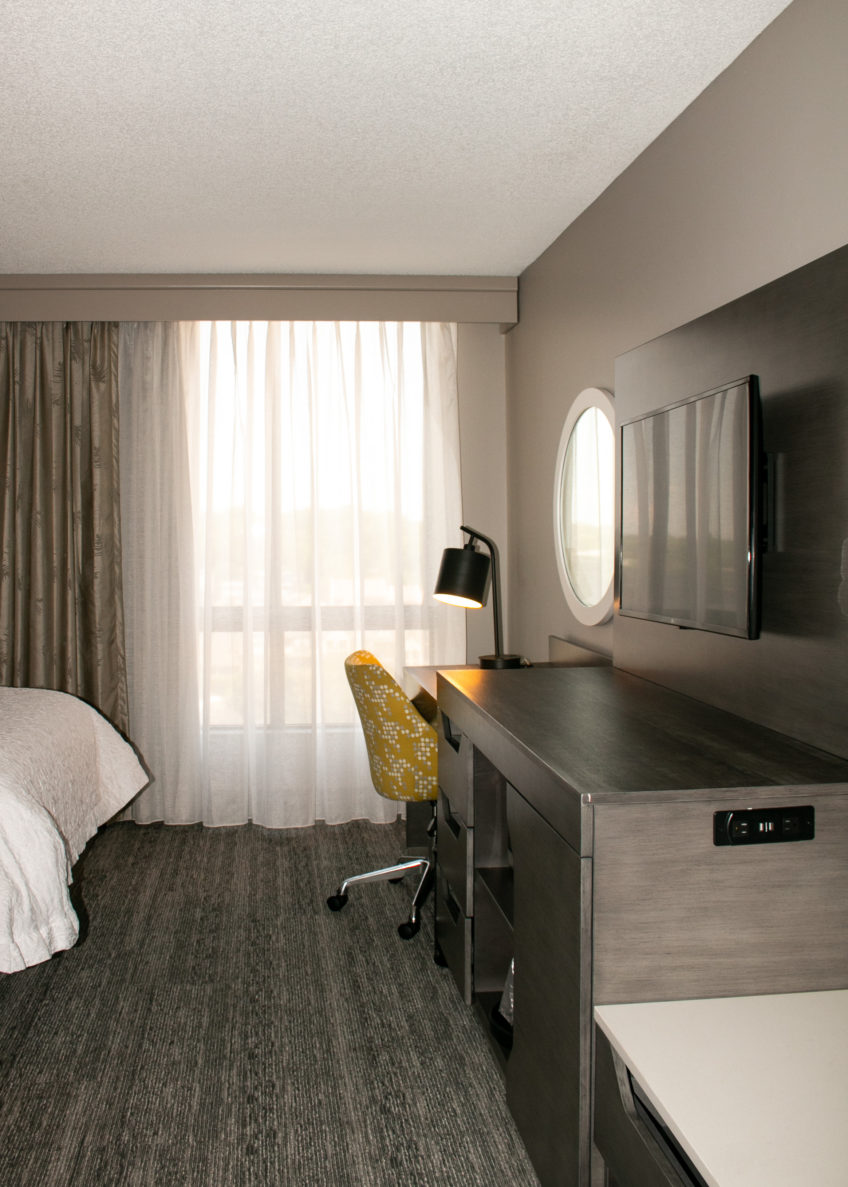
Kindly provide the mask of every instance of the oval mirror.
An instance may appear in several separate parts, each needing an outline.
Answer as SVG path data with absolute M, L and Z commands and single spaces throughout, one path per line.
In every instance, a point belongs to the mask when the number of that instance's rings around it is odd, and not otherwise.
M 571 408 L 565 422 L 558 452 L 554 488 L 554 529 L 556 553 L 561 584 L 571 611 L 581 623 L 593 626 L 611 617 L 613 602 L 614 548 L 614 470 L 615 458 L 614 411 L 611 395 L 602 389 L 590 388 L 580 393 Z

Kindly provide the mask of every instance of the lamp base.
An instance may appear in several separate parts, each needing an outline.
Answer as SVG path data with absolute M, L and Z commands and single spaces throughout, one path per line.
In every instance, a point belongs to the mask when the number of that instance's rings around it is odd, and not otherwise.
M 479 657 L 480 667 L 484 669 L 493 669 L 518 668 L 522 666 L 522 656 L 513 654 L 500 655 L 485 655 Z

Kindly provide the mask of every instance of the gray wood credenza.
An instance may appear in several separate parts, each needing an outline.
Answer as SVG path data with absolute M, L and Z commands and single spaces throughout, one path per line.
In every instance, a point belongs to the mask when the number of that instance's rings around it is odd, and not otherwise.
M 465 1001 L 490 1015 L 514 956 L 514 1032 L 511 1050 L 500 1054 L 509 1106 L 542 1184 L 584 1187 L 604 1182 L 605 1166 L 593 1144 L 593 1007 L 601 1004 L 783 993 L 848 988 L 848 762 L 611 667 L 537 667 L 520 670 L 452 670 L 438 674 L 440 788 L 436 909 L 437 940 Z M 727 814 L 778 809 L 811 806 L 815 821 L 814 838 L 782 843 L 716 845 L 714 815 L 727 822 Z

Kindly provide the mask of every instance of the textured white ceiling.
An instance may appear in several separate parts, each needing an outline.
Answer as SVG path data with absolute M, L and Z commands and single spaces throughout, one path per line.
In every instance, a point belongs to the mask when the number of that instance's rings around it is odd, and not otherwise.
M 4 0 L 0 48 L 0 272 L 274 272 L 515 275 L 528 265 L 787 5 L 788 0 L 417 0 L 133 0 Z

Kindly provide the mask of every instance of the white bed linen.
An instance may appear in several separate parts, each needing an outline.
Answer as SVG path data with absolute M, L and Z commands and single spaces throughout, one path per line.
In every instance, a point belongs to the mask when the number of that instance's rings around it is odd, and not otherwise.
M 14 972 L 47 959 L 55 952 L 73 946 L 78 936 L 78 921 L 68 893 L 72 865 L 98 827 L 120 810 L 149 780 L 134 751 L 104 717 L 79 699 L 64 693 L 36 689 L 0 688 L 0 972 Z

